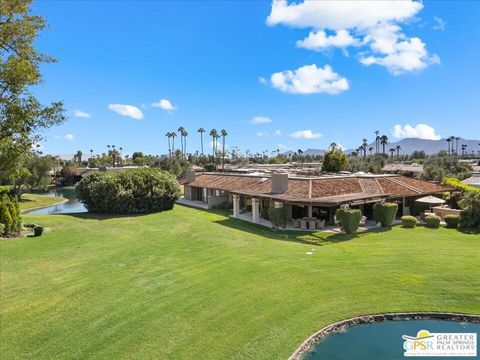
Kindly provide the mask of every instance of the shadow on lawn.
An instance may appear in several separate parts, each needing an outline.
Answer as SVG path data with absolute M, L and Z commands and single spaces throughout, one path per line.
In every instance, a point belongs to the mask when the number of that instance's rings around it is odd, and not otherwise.
M 51 216 L 63 216 L 76 217 L 74 218 L 93 220 L 102 221 L 114 219 L 130 218 L 134 218 L 151 214 L 152 213 L 130 214 L 125 215 L 121 214 L 108 214 L 104 213 L 86 212 L 81 213 L 61 213 L 48 215 Z
M 215 221 L 218 224 L 231 228 L 251 233 L 265 237 L 269 239 L 286 241 L 299 242 L 305 244 L 321 246 L 331 244 L 339 243 L 350 240 L 360 238 L 371 232 L 383 232 L 389 230 L 380 228 L 361 233 L 353 234 L 344 234 L 321 232 L 286 231 L 284 230 L 275 231 L 260 225 L 249 223 L 241 220 L 230 218 L 227 218 Z M 218 212 L 224 216 L 226 214 Z

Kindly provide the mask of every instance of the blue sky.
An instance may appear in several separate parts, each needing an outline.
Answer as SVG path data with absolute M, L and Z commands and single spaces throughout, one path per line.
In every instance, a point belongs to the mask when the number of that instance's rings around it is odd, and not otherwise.
M 34 90 L 42 101 L 63 100 L 70 119 L 63 125 L 49 130 L 42 144 L 44 153 L 71 153 L 77 150 L 104 152 L 108 143 L 123 147 L 125 152 L 165 153 L 167 148 L 165 133 L 183 126 L 189 131 L 187 152 L 199 150 L 200 139 L 196 131 L 199 127 L 228 130 L 227 145 L 253 151 L 322 148 L 337 140 L 346 148 L 359 146 L 363 137 L 372 139 L 377 129 L 394 141 L 401 137 L 416 135 L 426 138 L 436 138 L 454 135 L 466 138 L 480 138 L 480 45 L 480 2 L 439 1 L 386 3 L 373 2 L 359 9 L 329 1 L 294 5 L 280 1 L 272 11 L 272 3 L 263 1 L 168 2 L 164 1 L 128 2 L 47 1 L 33 3 L 35 12 L 46 17 L 51 27 L 42 33 L 37 46 L 43 51 L 59 59 L 59 63 L 42 66 L 45 82 Z

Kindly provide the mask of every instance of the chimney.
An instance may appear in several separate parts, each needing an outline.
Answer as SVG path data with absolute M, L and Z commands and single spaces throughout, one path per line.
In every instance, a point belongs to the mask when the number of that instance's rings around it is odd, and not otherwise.
M 188 170 L 186 173 L 186 181 L 187 183 L 192 182 L 195 180 L 196 172 L 192 170 Z
M 271 192 L 274 193 L 280 194 L 286 192 L 288 188 L 288 174 L 286 173 L 272 173 L 271 180 Z

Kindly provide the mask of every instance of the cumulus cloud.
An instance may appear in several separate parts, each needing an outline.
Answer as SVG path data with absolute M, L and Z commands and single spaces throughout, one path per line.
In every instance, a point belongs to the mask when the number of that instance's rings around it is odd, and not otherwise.
M 442 19 L 436 16 L 434 16 L 434 21 L 435 23 L 432 28 L 434 30 L 439 30 L 444 31 L 445 29 L 445 21 Z
M 164 110 L 171 111 L 176 110 L 177 106 L 175 106 L 167 99 L 161 99 L 157 102 L 152 103 L 153 108 L 154 107 L 158 107 Z
M 296 45 L 299 47 L 308 49 L 316 51 L 321 51 L 331 47 L 345 48 L 351 46 L 357 46 L 361 43 L 359 40 L 351 36 L 347 30 L 344 29 L 337 31 L 335 35 L 327 35 L 325 31 L 321 30 L 316 32 L 310 32 L 308 36 L 304 40 L 297 41 Z
M 68 133 L 63 136 L 55 135 L 54 138 L 57 139 L 61 139 L 65 140 L 72 141 L 76 138 L 75 137 L 73 133 Z
M 74 110 L 74 115 L 75 117 L 86 118 L 90 118 L 91 116 L 91 114 L 77 109 L 78 110 Z
M 424 124 L 419 124 L 415 126 L 411 126 L 410 124 L 404 125 L 403 127 L 399 124 L 394 126 L 392 132 L 393 136 L 397 138 L 416 138 L 432 140 L 438 140 L 442 137 L 436 133 L 435 129 L 428 125 Z
M 290 4 L 285 0 L 273 0 L 271 12 L 267 18 L 267 24 L 274 26 L 279 24 L 299 28 L 311 28 L 312 30 L 306 38 L 297 42 L 297 46 L 317 51 L 321 51 L 331 47 L 342 48 L 346 54 L 346 48 L 354 46 L 358 48 L 360 62 L 365 65 L 381 65 L 395 75 L 422 70 L 432 64 L 436 64 L 440 62 L 438 55 L 428 53 L 425 43 L 418 37 L 409 38 L 402 32 L 401 25 L 416 16 L 423 7 L 423 3 L 415 0 L 393 1 L 308 1 Z M 324 30 L 334 31 L 335 35 L 328 35 Z M 442 23 L 437 21 L 438 27 Z
M 264 85 L 268 84 L 268 80 L 265 78 L 261 76 L 260 76 L 258 80 L 259 80 L 260 83 Z
M 300 130 L 290 134 L 291 137 L 295 139 L 319 139 L 323 136 L 322 135 L 321 133 L 313 133 L 312 130 Z
M 306 65 L 295 70 L 289 70 L 275 73 L 271 75 L 271 82 L 272 86 L 283 92 L 289 93 L 300 94 L 327 93 L 330 94 L 337 94 L 348 89 L 349 85 L 347 79 L 334 72 L 330 66 L 328 65 L 319 68 L 314 64 L 310 65 Z
M 255 124 L 262 124 L 271 123 L 272 121 L 272 119 L 266 116 L 254 116 L 250 121 L 250 123 Z
M 130 117 L 137 120 L 140 120 L 144 118 L 143 112 L 138 108 L 132 105 L 120 104 L 109 104 L 108 107 L 111 110 L 119 114 L 120 115 Z

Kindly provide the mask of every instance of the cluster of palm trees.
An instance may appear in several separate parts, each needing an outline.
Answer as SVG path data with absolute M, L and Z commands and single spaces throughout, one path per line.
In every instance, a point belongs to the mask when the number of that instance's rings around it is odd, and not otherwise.
M 222 137 L 222 147 L 221 156 L 222 170 L 224 169 L 225 155 L 225 139 L 228 134 L 226 130 L 222 129 L 219 133 L 216 129 L 212 129 L 209 134 L 212 138 L 212 155 L 216 163 L 218 151 L 218 140 Z M 181 147 L 180 152 L 183 159 L 187 156 L 187 148 L 186 148 L 188 132 L 182 125 L 177 130 L 181 137 Z M 164 135 L 168 138 L 169 157 L 175 156 L 175 137 L 177 137 L 177 132 L 173 131 L 174 132 L 168 132 Z M 196 132 L 200 134 L 201 144 L 201 153 L 203 157 L 204 151 L 203 134 L 207 131 L 201 127 Z
M 367 150 L 369 155 L 373 155 L 373 151 L 375 150 L 375 154 L 381 153 L 386 156 L 386 148 L 389 138 L 385 135 L 380 135 L 380 133 L 377 129 L 374 133 L 375 133 L 375 148 L 368 145 L 368 139 L 363 138 L 360 146 L 355 149 L 351 154 L 355 156 L 363 154 L 363 158 L 367 156 Z M 389 150 L 391 153 L 396 151 L 398 157 L 401 147 L 397 144 L 396 148 L 392 148 Z M 336 143 L 331 143 L 330 148 L 335 144 L 334 148 L 338 147 Z M 381 152 L 380 150 L 381 147 Z

